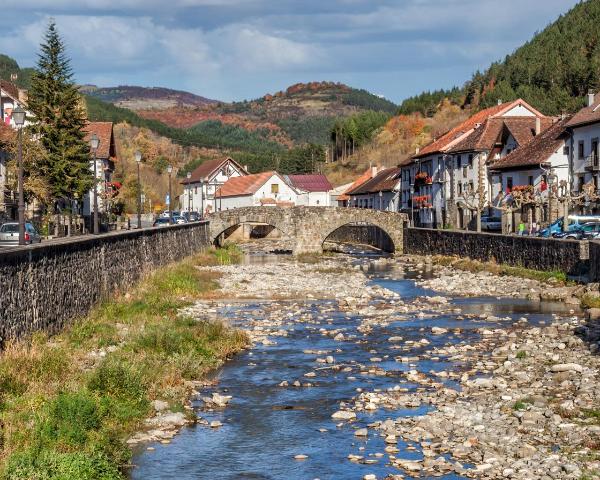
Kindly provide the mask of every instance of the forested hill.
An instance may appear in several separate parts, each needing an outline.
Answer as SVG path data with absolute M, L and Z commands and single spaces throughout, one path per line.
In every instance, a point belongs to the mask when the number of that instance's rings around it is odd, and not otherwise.
M 405 100 L 399 109 L 404 113 L 419 112 L 431 116 L 442 99 L 447 97 L 457 104 L 485 108 L 496 103 L 498 99 L 508 101 L 521 97 L 544 113 L 550 115 L 575 111 L 583 105 L 583 97 L 590 89 L 600 91 L 600 0 L 587 0 L 580 3 L 567 13 L 563 15 L 502 61 L 494 63 L 484 72 L 477 72 L 463 88 L 449 91 L 428 92 Z

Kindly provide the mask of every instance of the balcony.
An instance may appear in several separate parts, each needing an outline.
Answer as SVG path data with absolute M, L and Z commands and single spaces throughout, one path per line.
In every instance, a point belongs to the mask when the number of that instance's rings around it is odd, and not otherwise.
M 5 188 L 3 193 L 1 197 L 1 203 L 0 207 L 12 206 L 16 206 L 18 203 L 18 196 L 17 192 L 7 188 Z
M 585 169 L 589 171 L 600 171 L 600 159 L 598 155 L 599 154 L 594 153 L 586 157 L 585 162 Z

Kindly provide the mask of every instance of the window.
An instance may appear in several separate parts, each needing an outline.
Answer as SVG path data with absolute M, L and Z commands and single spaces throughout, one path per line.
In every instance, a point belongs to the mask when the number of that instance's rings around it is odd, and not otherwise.
M 512 190 L 513 186 L 513 178 L 511 177 L 507 177 L 507 190 L 510 191 Z
M 473 193 L 474 191 L 474 185 L 473 181 L 469 181 L 468 186 L 468 191 L 469 193 Z
M 274 194 L 278 194 L 279 192 L 279 184 L 273 183 L 275 184 L 271 184 L 271 193 Z
M 570 155 L 570 147 L 566 145 L 563 148 L 563 155 L 568 156 Z
M 584 178 L 584 176 L 579 176 L 578 179 L 578 191 L 581 192 L 583 191 L 583 187 L 585 183 Z
M 598 165 L 598 150 L 599 142 L 598 138 L 593 138 L 591 144 L 591 151 L 593 166 L 597 167 Z
M 462 185 L 460 182 L 458 185 L 458 195 L 461 196 L 462 196 Z
M 468 157 L 468 163 L 469 169 L 472 169 L 473 167 L 473 154 L 469 154 Z
M 528 179 L 528 185 L 532 186 L 534 185 L 533 180 L 533 176 L 529 176 Z
M 456 167 L 459 168 L 461 167 L 462 160 L 462 156 L 461 155 L 457 155 L 456 160 Z
M 579 141 L 578 146 L 578 157 L 579 159 L 583 159 L 584 157 L 584 143 L 583 141 Z
M 198 192 L 198 187 L 196 187 L 198 186 L 194 187 L 194 194 L 196 195 Z

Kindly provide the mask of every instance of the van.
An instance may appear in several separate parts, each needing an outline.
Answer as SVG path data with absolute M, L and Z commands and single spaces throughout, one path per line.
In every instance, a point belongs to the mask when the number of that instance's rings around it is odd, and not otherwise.
M 590 222 L 600 222 L 600 216 L 590 215 L 569 215 L 568 218 L 569 223 L 567 231 L 572 231 L 579 228 L 583 224 Z M 551 237 L 555 234 L 559 233 L 563 231 L 563 225 L 564 217 L 560 217 L 560 218 L 556 220 L 548 227 L 541 230 L 538 234 L 538 236 L 543 237 Z

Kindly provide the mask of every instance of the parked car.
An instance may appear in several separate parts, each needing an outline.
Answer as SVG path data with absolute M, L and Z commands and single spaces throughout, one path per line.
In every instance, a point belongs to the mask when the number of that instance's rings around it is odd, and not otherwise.
M 587 240 L 598 238 L 600 237 L 600 222 L 591 222 L 576 226 L 571 230 L 567 232 L 562 232 L 554 234 L 554 238 L 570 239 Z
M 8 222 L 0 226 L 0 246 L 19 246 L 19 224 L 16 222 Z M 41 242 L 41 237 L 32 224 L 28 222 L 25 225 L 25 243 L 27 245 Z
M 168 216 L 166 217 L 161 216 L 155 220 L 153 224 L 153 227 L 162 227 L 167 226 L 170 224 L 170 220 Z
M 187 221 L 183 216 L 179 215 L 173 215 L 173 223 L 176 224 L 182 224 L 187 223 Z
M 583 224 L 593 222 L 600 222 L 600 216 L 586 215 L 569 215 L 568 219 L 569 223 L 567 230 L 568 233 L 576 229 Z M 564 217 L 560 217 L 551 224 L 550 226 L 543 229 L 538 233 L 538 236 L 543 237 L 553 237 L 557 234 L 563 233 L 563 225 Z
M 188 222 L 193 222 L 200 221 L 201 217 L 199 213 L 197 212 L 183 212 L 182 215 Z
M 482 231 L 502 231 L 502 221 L 501 217 L 489 216 L 481 216 L 481 225 Z

